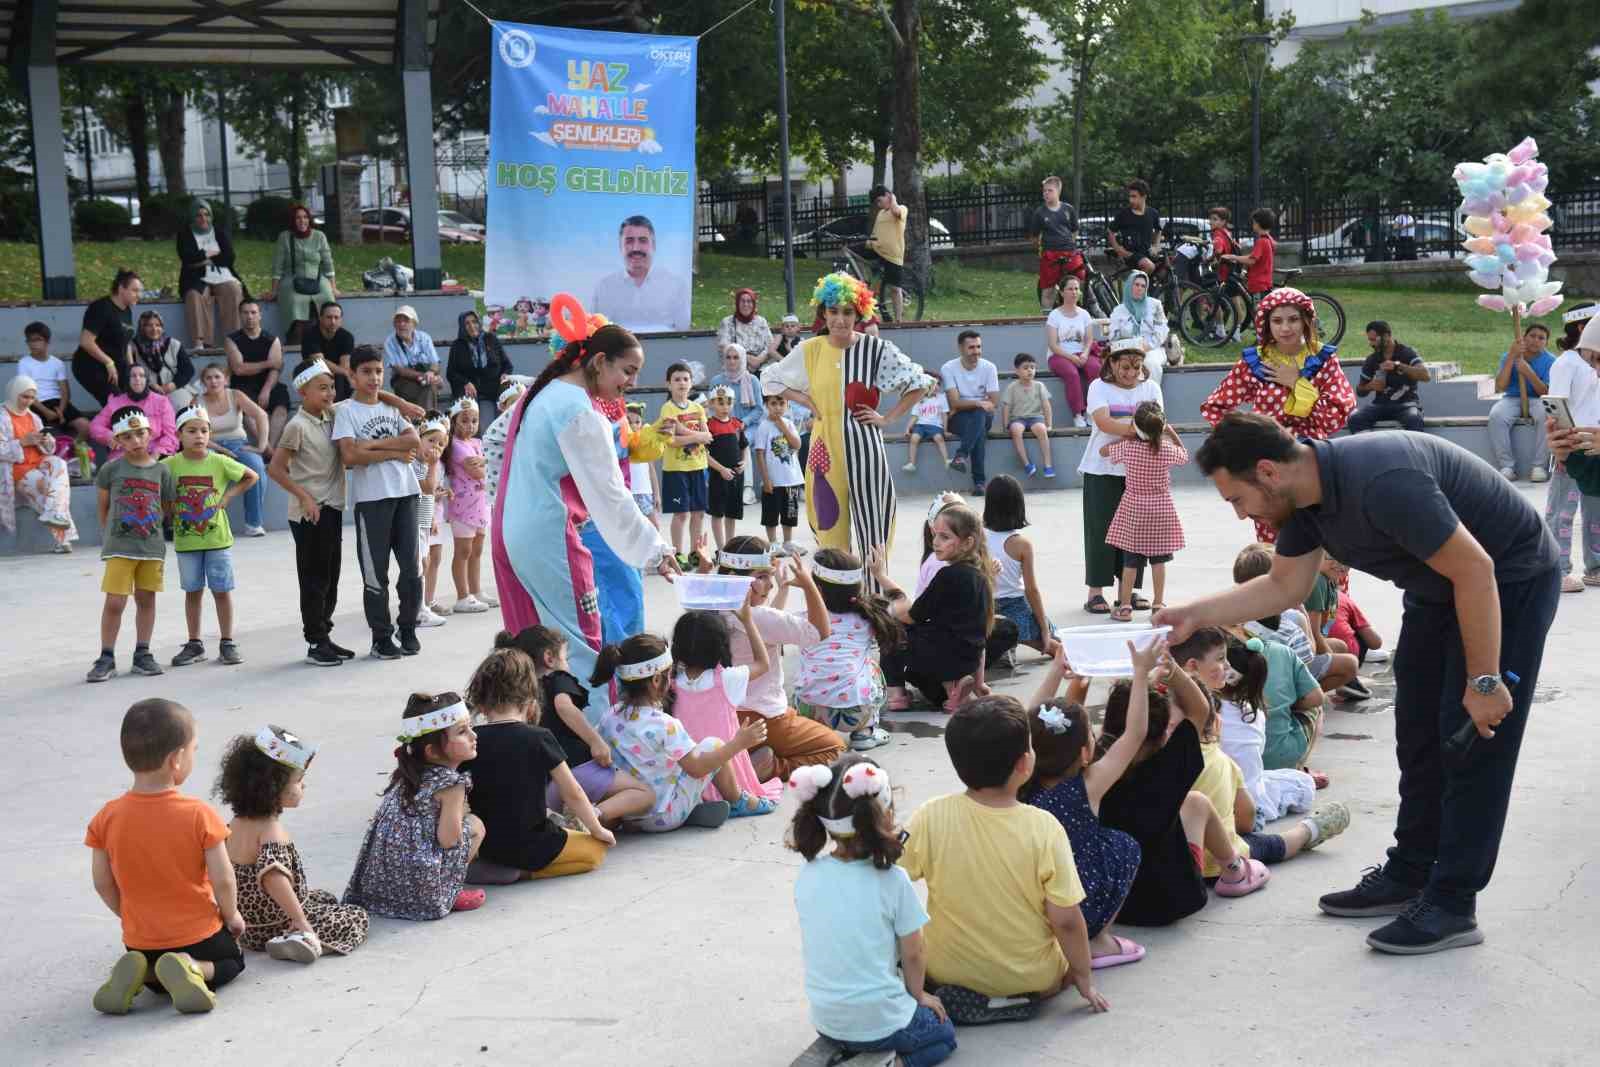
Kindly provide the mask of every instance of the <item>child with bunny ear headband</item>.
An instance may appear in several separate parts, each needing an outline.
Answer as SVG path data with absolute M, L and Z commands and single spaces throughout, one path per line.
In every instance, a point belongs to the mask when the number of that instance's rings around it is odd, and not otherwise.
M 795 900 L 800 922 L 810 1020 L 817 1031 L 853 1053 L 895 1051 L 906 1064 L 937 1064 L 956 1049 L 955 1030 L 940 999 L 926 990 L 926 954 L 922 929 L 930 919 L 899 860 L 904 836 L 895 828 L 889 773 L 867 757 L 849 753 L 832 766 L 803 766 L 790 775 L 789 790 L 799 801 L 788 844 L 807 859 L 796 882 Z M 831 838 L 835 847 L 829 855 L 820 855 Z

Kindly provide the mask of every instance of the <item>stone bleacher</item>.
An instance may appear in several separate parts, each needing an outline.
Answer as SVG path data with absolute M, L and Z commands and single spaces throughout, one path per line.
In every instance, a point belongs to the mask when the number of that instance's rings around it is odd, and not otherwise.
M 1483 375 L 1461 375 L 1456 363 L 1429 363 L 1435 379 L 1420 388 L 1427 429 L 1488 459 L 1487 411 L 1494 398 L 1491 381 Z M 987 449 L 987 475 L 1009 474 L 1021 480 L 1030 492 L 1081 487 L 1076 469 L 1091 432 L 1071 427 L 1061 381 L 1041 365 L 1040 377 L 1052 398 L 1056 427 L 1051 434 L 1056 479 L 1027 478 L 1003 427 L 993 429 Z M 1191 452 L 1199 446 L 1209 429 L 1199 414 L 1200 405 L 1230 368 L 1231 364 L 1190 364 L 1168 370 L 1162 385 L 1167 412 Z M 970 474 L 944 469 L 933 446 L 923 443 L 916 473 L 900 471 L 905 459 L 905 425 L 888 427 L 889 453 L 898 488 L 908 495 L 971 487 Z M 999 366 L 1003 386 L 1014 377 L 1010 361 L 1018 351 L 1043 351 L 1043 328 L 1033 320 L 977 324 L 985 339 L 985 355 Z M 886 330 L 884 334 L 934 374 L 955 352 L 955 337 L 963 324 L 918 325 Z M 675 359 L 698 359 L 711 375 L 719 370 L 710 332 L 646 338 L 646 383 Z M 0 556 L 50 551 L 51 537 L 26 509 L 20 508 L 17 533 L 0 532 Z M 100 544 L 94 486 L 84 484 L 73 489 L 73 514 L 80 532 L 80 550 Z M 543 342 L 513 341 L 505 346 L 518 373 L 535 374 L 547 361 L 549 349 Z M 288 495 L 267 477 L 263 515 L 268 530 L 286 528 Z M 1531 465 L 1535 440 L 1532 421 L 1516 426 L 1513 438 L 1521 470 Z M 666 398 L 665 384 L 643 384 L 629 393 L 654 409 Z M 1194 484 L 1201 478 L 1193 464 L 1173 471 L 1175 482 Z M 236 532 L 243 527 L 242 501 L 231 504 L 230 520 Z M 221 354 L 202 354 L 196 357 L 196 372 Z M 1344 367 L 1353 384 L 1359 370 L 1359 361 Z M 1038 463 L 1037 442 L 1029 437 L 1029 453 Z M 286 365 L 298 362 L 296 350 L 286 351 Z

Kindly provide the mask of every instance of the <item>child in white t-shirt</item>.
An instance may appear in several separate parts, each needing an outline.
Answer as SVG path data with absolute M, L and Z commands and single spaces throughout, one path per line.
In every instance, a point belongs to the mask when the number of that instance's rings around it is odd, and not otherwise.
M 933 442 L 947 467 L 950 461 L 945 442 L 945 427 L 949 409 L 948 399 L 941 390 L 925 397 L 914 406 L 908 430 L 908 460 L 902 469 L 909 472 L 916 471 L 916 458 L 920 442 L 926 439 Z
M 63 361 L 49 352 L 51 332 L 47 324 L 36 321 L 28 324 L 24 329 L 27 352 L 18 362 L 17 375 L 33 378 L 38 393 L 31 408 L 44 420 L 46 432 L 57 434 L 70 429 L 76 440 L 76 454 L 79 464 L 78 475 L 86 480 L 94 475 L 94 467 L 87 443 L 91 424 L 71 403 L 70 393 L 71 381 L 68 369 Z
M 769 543 L 790 555 L 803 554 L 793 540 L 804 495 L 804 477 L 800 462 L 801 437 L 786 415 L 788 401 L 780 393 L 764 397 L 765 416 L 754 429 L 750 442 L 762 487 L 762 521 Z M 776 533 L 781 524 L 784 536 L 780 543 Z
M 639 510 L 653 525 L 659 527 L 656 511 L 656 501 L 659 494 L 657 470 L 653 462 L 629 461 L 629 489 Z M 629 403 L 625 411 L 631 431 L 636 435 L 642 430 L 645 407 L 644 403 Z

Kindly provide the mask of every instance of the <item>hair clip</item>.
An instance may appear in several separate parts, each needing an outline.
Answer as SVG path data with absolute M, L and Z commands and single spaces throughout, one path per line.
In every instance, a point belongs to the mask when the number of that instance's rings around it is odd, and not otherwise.
M 863 762 L 852 766 L 845 772 L 841 786 L 846 795 L 853 799 L 870 796 L 877 797 L 886 795 L 890 789 L 890 781 L 887 771 L 872 763 Z
M 798 767 L 788 778 L 788 788 L 798 796 L 802 802 L 808 802 L 814 799 L 818 792 L 832 782 L 832 771 L 829 767 L 813 765 Z
M 1246 649 L 1254 653 L 1262 653 L 1265 647 L 1264 642 L 1258 637 L 1251 637 L 1245 643 Z
M 1062 709 L 1053 705 L 1044 705 L 1036 713 L 1039 720 L 1050 733 L 1059 735 L 1067 732 L 1071 727 L 1071 722 Z

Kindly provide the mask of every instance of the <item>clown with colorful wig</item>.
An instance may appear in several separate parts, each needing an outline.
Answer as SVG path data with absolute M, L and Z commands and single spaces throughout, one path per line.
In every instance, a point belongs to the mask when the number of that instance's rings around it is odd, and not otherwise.
M 761 371 L 764 394 L 782 395 L 815 413 L 805 474 L 808 518 L 820 547 L 844 550 L 864 559 L 873 548 L 892 544 L 896 498 L 881 427 L 902 417 L 938 383 L 891 343 L 856 331 L 857 324 L 875 313 L 872 291 L 850 274 L 832 273 L 819 280 L 812 299 L 824 314 L 828 332 L 803 342 L 787 356 Z M 899 403 L 887 414 L 878 411 L 881 392 L 900 392 Z
M 1296 437 L 1328 439 L 1341 430 L 1358 400 L 1337 358 L 1335 346 L 1316 343 L 1314 302 L 1297 288 L 1285 287 L 1273 290 L 1261 299 L 1254 316 L 1258 345 L 1244 349 L 1237 364 L 1201 405 L 1202 414 L 1214 427 L 1226 413 L 1244 405 L 1279 422 Z M 1276 530 L 1256 520 L 1257 540 L 1268 543 L 1276 542 Z

